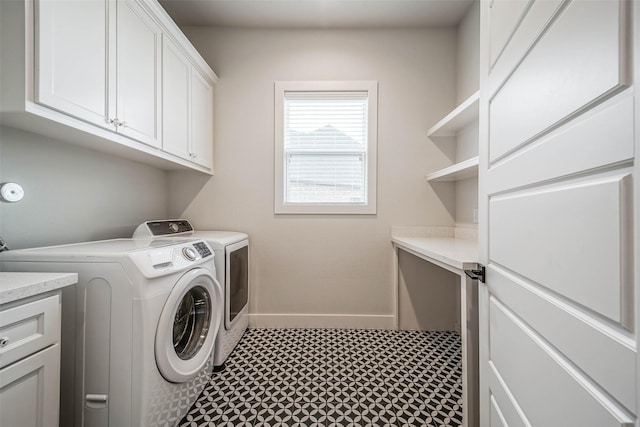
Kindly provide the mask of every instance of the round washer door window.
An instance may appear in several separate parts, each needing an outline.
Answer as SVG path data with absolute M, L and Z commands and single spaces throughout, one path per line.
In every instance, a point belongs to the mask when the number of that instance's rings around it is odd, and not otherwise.
M 189 381 L 199 373 L 210 359 L 214 343 L 222 318 L 222 293 L 221 286 L 207 269 L 196 268 L 183 275 L 176 284 L 167 299 L 160 317 L 156 334 L 155 350 L 157 365 L 161 374 L 166 380 L 176 383 Z

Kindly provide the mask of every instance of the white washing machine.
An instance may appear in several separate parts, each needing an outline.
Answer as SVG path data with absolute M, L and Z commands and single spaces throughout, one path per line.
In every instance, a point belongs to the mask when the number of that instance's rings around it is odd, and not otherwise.
M 224 362 L 242 337 L 248 326 L 249 274 L 249 244 L 248 235 L 244 233 L 231 231 L 196 231 L 187 219 L 148 221 L 138 226 L 133 234 L 134 238 L 146 238 L 150 237 L 161 238 L 195 238 L 207 241 L 214 251 L 217 276 L 218 280 L 223 286 L 224 298 L 224 322 L 220 329 L 214 351 L 214 370 L 218 371 L 224 369 Z
M 0 271 L 19 271 L 78 272 L 79 284 L 63 291 L 62 309 L 61 426 L 110 427 L 173 426 L 186 414 L 209 380 L 212 367 L 211 357 L 223 312 L 222 288 L 216 278 L 213 251 L 205 241 L 192 239 L 117 239 L 104 241 L 3 252 L 0 256 Z

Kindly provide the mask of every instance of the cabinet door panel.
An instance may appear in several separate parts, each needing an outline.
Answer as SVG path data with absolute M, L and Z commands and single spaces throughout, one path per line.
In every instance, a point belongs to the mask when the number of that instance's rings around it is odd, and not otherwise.
M 109 0 L 74 1 L 40 0 L 35 3 L 40 26 L 36 32 L 36 90 L 35 97 L 37 102 L 97 125 L 104 127 L 108 126 L 108 19 Z
M 60 353 L 59 345 L 57 344 L 0 370 L 0 424 L 4 427 L 58 427 L 58 420 Z
M 213 167 L 213 87 L 196 71 L 192 70 L 191 93 L 191 124 L 193 161 L 212 170 Z
M 122 125 L 118 127 L 118 132 L 144 143 L 158 147 L 160 146 L 160 43 L 161 33 L 159 28 L 143 10 L 135 2 L 128 0 L 118 1 L 117 15 L 118 19 L 117 30 L 117 119 Z
M 189 148 L 190 136 L 189 115 L 191 66 L 189 62 L 170 39 L 163 36 L 162 71 L 162 109 L 163 113 L 162 124 L 163 131 L 162 136 L 162 144 L 163 150 L 188 160 L 190 152 Z

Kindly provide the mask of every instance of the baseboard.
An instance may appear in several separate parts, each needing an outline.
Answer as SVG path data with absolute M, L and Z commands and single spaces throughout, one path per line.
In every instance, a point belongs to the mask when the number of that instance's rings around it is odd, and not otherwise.
M 249 328 L 327 328 L 350 329 L 396 329 L 396 320 L 394 315 L 350 315 L 328 314 L 249 314 Z

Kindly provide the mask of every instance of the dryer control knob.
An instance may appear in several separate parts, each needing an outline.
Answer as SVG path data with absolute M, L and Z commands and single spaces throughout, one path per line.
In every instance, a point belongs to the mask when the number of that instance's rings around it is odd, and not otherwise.
M 177 233 L 179 231 L 179 227 L 178 224 L 174 223 L 169 223 L 169 230 L 173 233 Z
M 197 256 L 197 254 L 195 250 L 193 248 L 189 247 L 186 247 L 182 249 L 182 253 L 185 258 L 190 261 L 195 261 Z

